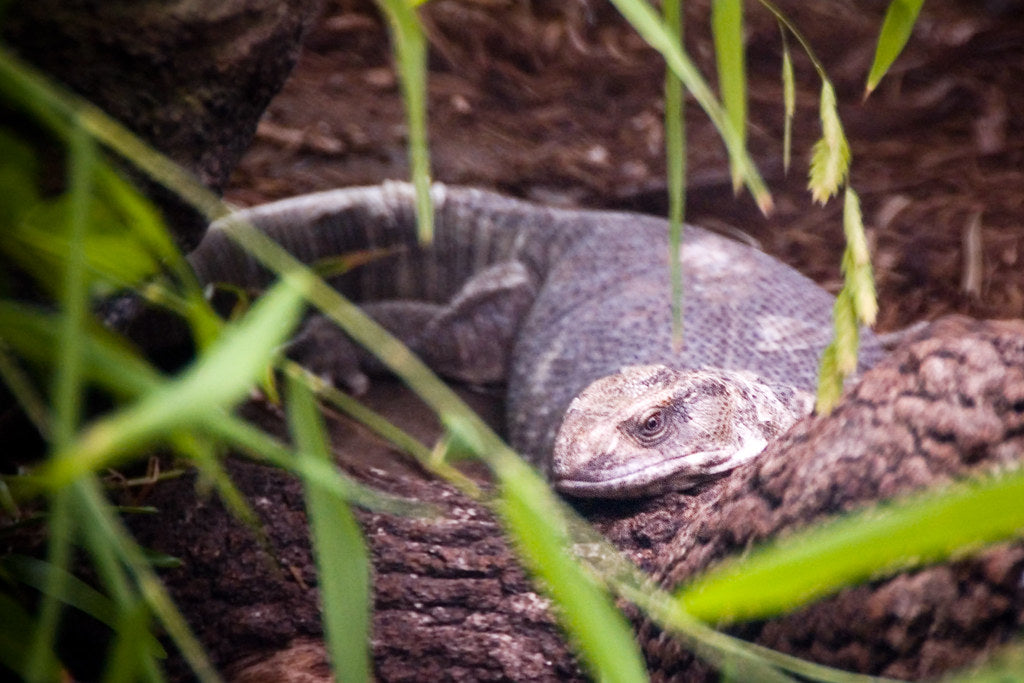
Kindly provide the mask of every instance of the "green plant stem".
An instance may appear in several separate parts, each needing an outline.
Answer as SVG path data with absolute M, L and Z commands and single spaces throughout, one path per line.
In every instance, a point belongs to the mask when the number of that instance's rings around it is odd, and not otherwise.
M 672 340 L 675 348 L 681 348 L 683 340 L 683 279 L 681 253 L 683 225 L 685 215 L 686 147 L 685 108 L 682 82 L 673 71 L 666 69 L 664 88 L 665 106 L 666 167 L 669 204 L 669 246 L 670 280 L 672 292 Z M 680 48 L 683 44 L 684 22 L 681 0 L 663 0 L 663 16 L 669 31 L 674 31 Z
M 658 16 L 648 3 L 631 0 L 611 0 L 617 9 L 632 25 L 637 32 L 648 44 L 662 55 L 668 65 L 694 97 L 718 131 L 746 184 L 760 210 L 764 213 L 771 212 L 773 205 L 772 197 L 737 132 L 733 130 L 720 104 L 694 64 L 680 48 L 672 32 Z
M 416 13 L 416 5 L 405 0 L 376 0 L 389 23 L 403 95 L 403 100 L 409 132 L 408 149 L 412 182 L 415 187 L 418 234 L 420 242 L 426 244 L 432 240 L 434 215 L 430 193 L 430 165 L 427 129 L 427 58 L 426 39 Z
M 86 276 L 84 246 L 96 150 L 93 140 L 81 127 L 75 126 L 71 132 L 68 167 L 71 208 L 69 216 L 70 249 L 66 259 L 66 270 L 63 277 L 61 331 L 53 394 L 54 416 L 53 442 L 55 449 L 52 457 L 63 457 L 59 454 L 72 441 L 81 409 L 82 373 L 82 350 L 79 343 L 87 310 Z M 61 607 L 58 596 L 64 593 L 73 529 L 69 491 L 60 490 L 51 495 L 48 561 L 57 570 L 49 574 L 42 601 L 36 635 L 32 642 L 26 677 L 31 682 L 41 679 L 50 668 L 49 659 L 53 651 Z

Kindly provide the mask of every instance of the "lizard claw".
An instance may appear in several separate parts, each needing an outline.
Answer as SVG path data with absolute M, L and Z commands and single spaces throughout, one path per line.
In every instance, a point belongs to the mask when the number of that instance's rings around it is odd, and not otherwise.
M 352 341 L 334 322 L 322 315 L 314 315 L 306 321 L 299 332 L 286 346 L 287 356 L 326 381 L 354 396 L 364 395 L 370 386 L 370 380 L 361 368 L 364 355 Z

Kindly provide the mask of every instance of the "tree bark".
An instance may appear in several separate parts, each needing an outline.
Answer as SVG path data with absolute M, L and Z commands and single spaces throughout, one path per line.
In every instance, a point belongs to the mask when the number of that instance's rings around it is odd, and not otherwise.
M 10 3 L 3 20 L 2 35 L 24 58 L 106 111 L 174 160 L 195 173 L 201 182 L 219 192 L 250 142 L 258 120 L 272 97 L 279 91 L 297 59 L 304 34 L 319 12 L 322 0 L 225 0 L 213 3 L 173 0 L 142 2 L 135 0 L 37 0 Z M 185 251 L 198 243 L 207 224 L 189 207 L 158 186 L 146 183 L 146 190 L 170 209 L 171 225 Z
M 831 416 L 805 419 L 758 460 L 694 494 L 672 494 L 637 502 L 579 506 L 608 537 L 667 586 L 674 586 L 731 553 L 839 513 L 967 476 L 1018 466 L 1024 447 L 1024 323 L 949 320 L 938 323 L 869 372 Z M 387 491 L 435 504 L 441 512 L 437 518 L 402 518 L 384 514 L 360 513 L 374 565 L 373 655 L 379 680 L 572 680 L 584 677 L 563 643 L 543 599 L 526 580 L 491 514 L 449 487 L 431 479 L 343 420 L 334 420 L 332 430 L 345 467 L 361 480 Z M 263 519 L 271 545 L 265 549 L 215 501 L 189 496 L 191 482 L 161 484 L 150 500 L 163 514 L 136 522 L 142 542 L 183 558 L 185 566 L 166 575 L 168 585 L 218 662 L 242 679 L 278 671 L 326 672 L 317 616 L 315 578 L 307 541 L 300 486 L 271 468 L 236 461 L 231 471 Z M 733 628 L 736 635 L 819 662 L 861 672 L 909 678 L 931 676 L 979 659 L 1020 630 L 1024 599 L 1020 586 L 1024 546 L 1002 543 L 970 558 L 905 573 L 852 588 L 788 616 Z M 651 625 L 638 620 L 638 636 L 655 679 L 689 680 L 714 679 L 713 673 Z M 427 437 L 435 427 L 424 409 L 386 385 L 378 388 L 377 402 Z M 267 424 L 269 412 L 255 417 Z

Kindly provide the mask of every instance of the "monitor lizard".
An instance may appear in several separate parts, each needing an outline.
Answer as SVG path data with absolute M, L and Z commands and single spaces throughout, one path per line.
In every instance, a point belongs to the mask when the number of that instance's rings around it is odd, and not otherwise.
M 506 383 L 507 436 L 512 446 L 550 477 L 555 487 L 574 496 L 637 497 L 673 488 L 685 489 L 730 469 L 759 452 L 766 441 L 809 410 L 821 352 L 830 339 L 833 297 L 794 269 L 756 249 L 692 225 L 685 226 L 681 256 L 683 271 L 683 343 L 678 350 L 673 345 L 667 220 L 633 213 L 552 208 L 481 190 L 436 184 L 432 188 L 435 233 L 431 246 L 417 244 L 414 195 L 410 184 L 389 182 L 382 185 L 314 193 L 242 210 L 242 215 L 307 264 L 357 250 L 386 250 L 387 255 L 332 280 L 334 287 L 355 300 L 443 376 L 472 383 Z M 367 384 L 356 364 L 365 362 L 338 328 L 314 316 L 292 343 L 292 354 L 309 368 L 358 391 Z M 189 260 L 200 280 L 258 287 L 272 277 L 223 233 L 223 223 L 214 222 Z M 867 330 L 862 334 L 861 367 L 872 365 L 882 355 L 877 339 Z M 614 434 L 615 449 L 595 436 Z M 644 430 L 661 433 L 646 439 Z

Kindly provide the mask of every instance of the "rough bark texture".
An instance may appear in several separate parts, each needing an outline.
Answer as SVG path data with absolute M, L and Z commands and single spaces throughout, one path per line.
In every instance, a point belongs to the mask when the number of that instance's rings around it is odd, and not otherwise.
M 340 418 L 330 421 L 335 449 L 353 475 L 378 489 L 437 506 L 437 517 L 398 517 L 386 514 L 358 513 L 374 565 L 373 648 L 376 677 L 382 681 L 457 680 L 572 681 L 582 678 L 549 613 L 547 600 L 538 595 L 519 567 L 491 513 L 450 488 L 430 478 L 375 439 Z M 229 471 L 259 516 L 267 536 L 266 548 L 215 499 L 196 498 L 192 476 L 160 484 L 146 500 L 161 509 L 161 515 L 136 518 L 132 524 L 141 541 L 180 558 L 184 565 L 163 577 L 216 664 L 239 680 L 312 680 L 327 675 L 319 621 L 315 571 L 308 541 L 302 488 L 295 480 L 269 467 L 233 460 Z M 405 394 L 394 397 L 396 386 L 383 381 L 375 386 L 369 400 L 386 402 L 401 425 L 426 439 L 438 427 L 424 406 Z M 276 414 L 252 405 L 248 417 L 274 429 L 279 426 Z M 484 397 L 466 396 L 480 408 L 497 407 Z M 179 662 L 174 669 L 175 678 L 188 678 Z
M 938 322 L 867 374 L 832 415 L 804 420 L 750 466 L 737 471 L 719 487 L 712 487 L 685 503 L 675 503 L 674 533 L 643 559 L 658 558 L 656 572 L 663 583 L 673 587 L 725 556 L 824 518 L 926 487 L 942 486 L 962 477 L 1019 467 L 1024 448 L 1024 324 L 1018 321 L 980 322 L 954 317 Z M 736 628 L 737 634 L 770 647 L 841 668 L 901 678 L 924 678 L 967 663 L 1019 631 L 1024 615 L 1024 591 L 1021 586 L 1024 546 L 1017 543 L 997 546 L 974 558 L 916 571 L 851 589 L 783 618 Z M 660 638 L 652 626 L 640 629 L 652 669 L 667 677 L 690 678 L 699 669 L 679 647 Z M 611 521 L 604 528 L 622 548 L 638 548 L 663 522 L 661 509 Z
M 232 0 L 214 3 L 197 3 L 190 0 L 139 2 L 132 0 L 38 0 L 11 3 L 4 19 L 2 36 L 24 57 L 49 74 L 79 92 L 197 175 L 202 182 L 219 191 L 253 137 L 258 119 L 291 70 L 297 58 L 302 37 L 319 10 L 322 0 Z M 152 190 L 173 210 L 179 242 L 187 249 L 197 243 L 206 225 L 179 202 L 153 186 Z
M 1017 466 L 1024 448 L 1024 322 L 941 321 L 869 373 L 831 416 L 806 419 L 758 461 L 694 495 L 672 494 L 639 502 L 579 505 L 613 541 L 667 585 L 675 585 L 728 554 L 837 513 L 972 474 Z M 436 504 L 441 512 L 437 518 L 400 518 L 384 514 L 360 514 L 374 564 L 373 652 L 379 680 L 570 680 L 582 677 L 560 638 L 543 600 L 527 582 L 489 512 L 433 480 L 345 421 L 331 421 L 335 446 L 346 468 L 360 479 L 383 490 Z M 186 566 L 166 575 L 167 583 L 217 662 L 243 681 L 287 675 L 293 680 L 317 680 L 327 675 L 316 608 L 315 576 L 308 547 L 300 486 L 278 472 L 240 461 L 231 470 L 266 525 L 270 545 L 265 549 L 214 500 L 195 500 L 186 480 L 162 484 L 147 501 L 161 508 L 163 515 L 138 519 L 135 525 L 143 544 L 160 537 L 158 549 L 182 557 Z M 1024 606 L 1021 586 L 1024 546 L 996 545 L 978 556 L 851 588 L 785 618 L 733 628 L 738 635 L 793 654 L 847 669 L 910 678 L 930 676 L 978 659 L 1020 631 Z M 716 676 L 650 625 L 640 624 L 638 632 L 655 679 L 700 680 Z M 428 438 L 436 427 L 414 400 L 395 398 L 393 386 L 374 400 L 385 402 L 418 435 Z M 262 410 L 250 416 L 269 425 L 277 418 Z M 477 407 L 496 406 L 477 396 Z

